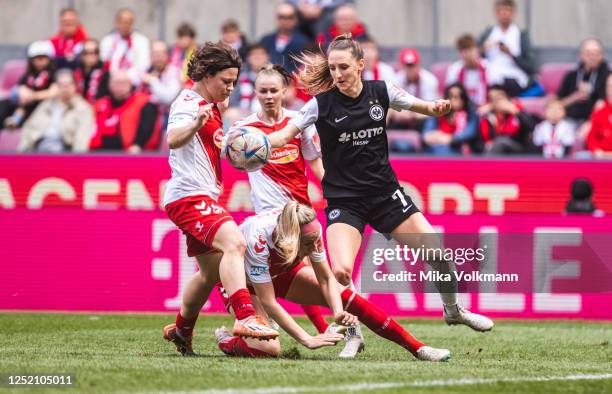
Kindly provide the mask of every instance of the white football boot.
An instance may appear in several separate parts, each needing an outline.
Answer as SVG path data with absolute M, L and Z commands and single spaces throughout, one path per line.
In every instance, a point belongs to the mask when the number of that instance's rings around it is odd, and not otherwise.
M 233 337 L 232 333 L 224 326 L 222 326 L 214 330 L 214 336 L 217 343 L 218 344 L 229 338 Z
M 482 315 L 470 312 L 470 311 L 456 304 L 451 306 L 444 305 L 444 319 L 447 324 L 450 325 L 464 324 L 476 331 L 482 332 L 491 330 L 494 325 L 493 321 Z
M 338 356 L 341 358 L 355 358 L 358 353 L 364 350 L 365 346 L 365 342 L 361 330 L 359 323 L 357 325 L 349 327 L 346 331 L 345 338 L 345 346 Z
M 416 354 L 416 358 L 422 361 L 443 362 L 448 361 L 451 357 L 451 352 L 446 349 L 441 349 L 433 348 L 429 346 L 423 346 L 418 349 Z

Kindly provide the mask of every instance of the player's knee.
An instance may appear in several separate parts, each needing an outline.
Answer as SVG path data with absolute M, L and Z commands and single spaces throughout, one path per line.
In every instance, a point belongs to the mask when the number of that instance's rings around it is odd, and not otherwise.
M 240 235 L 232 238 L 226 242 L 224 249 L 224 253 L 234 254 L 237 255 L 244 256 L 246 251 L 246 242 L 244 238 Z
M 338 267 L 333 269 L 333 271 L 334 275 L 339 283 L 345 286 L 346 286 L 350 285 L 352 278 L 352 270 L 348 269 L 344 267 Z
M 281 346 L 279 341 L 277 340 L 273 340 L 275 341 L 267 341 L 269 342 L 267 346 L 265 351 L 270 357 L 274 357 L 275 358 L 280 356 L 281 352 Z

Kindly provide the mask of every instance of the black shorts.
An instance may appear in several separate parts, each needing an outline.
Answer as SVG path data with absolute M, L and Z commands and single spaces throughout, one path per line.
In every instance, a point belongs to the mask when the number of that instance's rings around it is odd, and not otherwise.
M 362 234 L 367 223 L 378 232 L 384 234 L 389 234 L 405 220 L 412 215 L 420 211 L 409 197 L 405 193 L 401 187 L 396 190 L 381 196 L 354 197 L 344 198 L 332 198 L 327 200 L 328 205 L 325 211 L 327 219 L 327 226 L 336 223 L 344 223 L 358 229 Z

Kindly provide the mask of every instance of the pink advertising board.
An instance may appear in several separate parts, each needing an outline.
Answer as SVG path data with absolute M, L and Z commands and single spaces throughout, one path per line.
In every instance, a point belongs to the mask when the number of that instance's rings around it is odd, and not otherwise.
M 160 193 L 169 175 L 166 157 L 89 156 L 0 156 L 0 310 L 98 311 L 103 312 L 160 312 L 176 310 L 180 304 L 180 292 L 195 269 L 194 260 L 187 258 L 183 238 L 159 207 Z M 394 161 L 394 166 L 406 188 L 438 229 L 445 233 L 476 233 L 493 229 L 500 234 L 519 233 L 528 235 L 522 254 L 509 262 L 507 249 L 499 248 L 499 270 L 505 270 L 514 263 L 527 281 L 537 258 L 535 237 L 539 232 L 576 231 L 584 235 L 610 233 L 612 217 L 568 217 L 560 214 L 567 200 L 567 192 L 572 179 L 579 176 L 589 177 L 595 185 L 597 206 L 607 212 L 612 212 L 612 162 L 573 162 L 403 159 Z M 548 293 L 511 292 L 466 294 L 462 302 L 473 310 L 499 317 L 539 318 L 550 317 L 612 319 L 612 293 L 576 286 L 589 275 L 589 269 L 578 261 L 571 277 L 552 277 Z M 366 295 L 395 316 L 439 316 L 438 294 L 413 292 L 409 287 L 405 293 Z M 251 212 L 246 175 L 226 166 L 222 202 L 233 212 L 238 223 Z M 204 308 L 210 312 L 223 312 L 223 307 L 216 294 Z M 322 207 L 320 186 L 311 181 L 311 194 L 318 208 Z M 611 272 L 610 254 L 603 253 L 601 270 Z M 367 249 L 371 237 L 369 231 L 364 238 L 363 250 Z M 359 274 L 362 262 L 359 256 L 355 274 Z M 301 309 L 289 304 L 289 309 L 299 313 Z

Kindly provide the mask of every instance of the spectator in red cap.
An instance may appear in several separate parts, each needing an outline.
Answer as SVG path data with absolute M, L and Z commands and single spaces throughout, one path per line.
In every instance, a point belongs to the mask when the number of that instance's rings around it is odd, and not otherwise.
M 57 34 L 49 38 L 54 48 L 56 65 L 58 69 L 66 68 L 75 69 L 77 66 L 77 60 L 78 56 L 82 50 L 84 42 L 89 36 L 80 22 L 78 12 L 73 8 L 65 8 L 60 11 L 59 22 L 59 30 Z
M 601 158 L 612 159 L 612 73 L 607 77 L 606 84 L 606 99 L 604 104 L 598 109 L 594 111 L 591 117 L 591 127 L 587 139 L 587 147 L 596 158 Z
M 334 13 L 334 22 L 325 34 L 319 34 L 317 40 L 324 52 L 334 39 L 334 38 L 342 34 L 351 33 L 353 41 L 362 41 L 366 39 L 368 35 L 366 27 L 361 22 L 359 19 L 356 7 L 352 4 L 343 4 L 336 9 Z
M 401 68 L 397 75 L 397 81 L 399 86 L 410 94 L 428 101 L 433 101 L 439 98 L 438 93 L 438 80 L 432 73 L 420 67 L 420 55 L 417 49 L 411 48 L 406 48 L 400 52 L 399 61 Z M 390 128 L 422 130 L 426 116 L 410 111 L 403 111 L 399 112 L 389 109 L 390 121 Z

